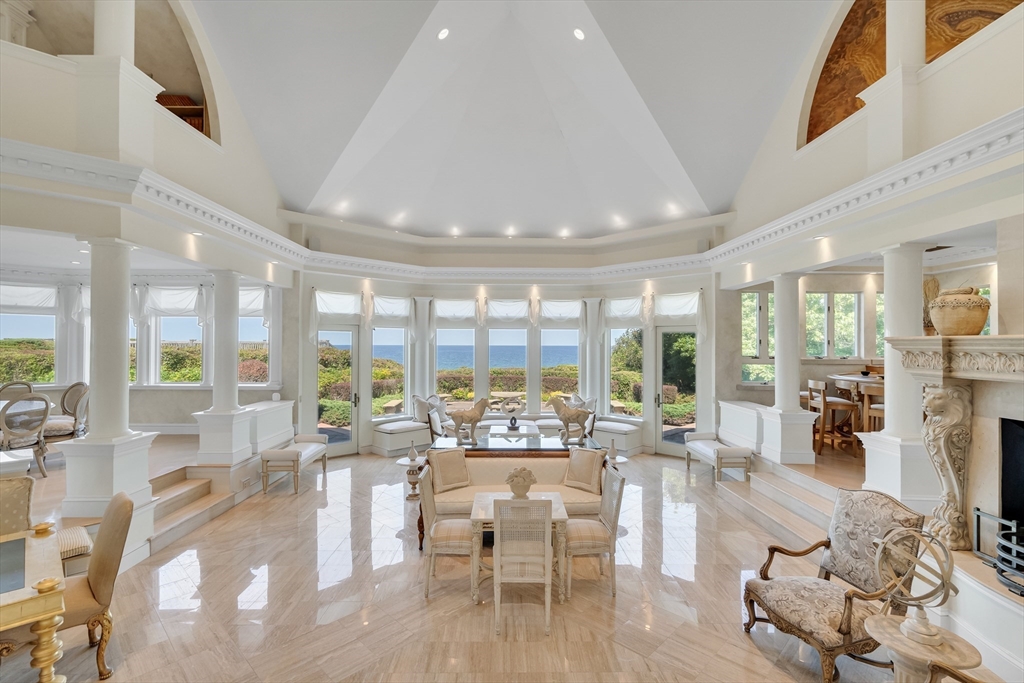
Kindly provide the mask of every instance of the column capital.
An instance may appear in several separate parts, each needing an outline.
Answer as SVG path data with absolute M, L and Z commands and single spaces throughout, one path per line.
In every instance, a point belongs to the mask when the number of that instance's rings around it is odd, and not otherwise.
M 76 240 L 88 243 L 91 246 L 99 246 L 120 247 L 126 249 L 134 248 L 136 245 L 120 238 L 112 237 L 82 236 L 76 236 Z
M 785 273 L 778 273 L 770 277 L 773 282 L 780 282 L 797 281 L 804 275 L 803 273 L 787 272 Z
M 234 278 L 239 279 L 240 275 L 238 272 L 230 270 L 210 270 L 211 274 L 216 278 L 221 277 Z
M 915 253 L 919 253 L 923 254 L 926 250 L 938 245 L 930 243 L 899 243 L 881 249 L 879 253 L 883 254 L 892 253 L 904 253 L 908 254 Z

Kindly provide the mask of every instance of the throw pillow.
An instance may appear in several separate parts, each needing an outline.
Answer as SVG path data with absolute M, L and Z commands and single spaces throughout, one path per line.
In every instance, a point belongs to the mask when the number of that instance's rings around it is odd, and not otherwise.
M 431 468 L 434 488 L 434 493 L 442 493 L 449 490 L 469 486 L 471 481 L 466 462 L 464 447 L 439 450 L 428 450 L 427 455 L 428 462 Z
M 428 423 L 428 414 L 431 409 L 431 405 L 421 397 L 417 395 L 413 395 L 412 399 L 413 411 L 413 418 L 415 422 Z
M 600 480 L 605 451 L 573 446 L 570 450 L 569 462 L 563 485 L 596 494 L 601 494 Z
M 446 422 L 449 418 L 447 412 L 447 405 L 445 401 L 435 394 L 433 394 L 425 399 L 437 413 L 441 422 Z
M 585 404 L 584 400 L 577 392 L 573 392 L 568 400 L 565 402 L 568 407 L 576 409 L 583 408 Z

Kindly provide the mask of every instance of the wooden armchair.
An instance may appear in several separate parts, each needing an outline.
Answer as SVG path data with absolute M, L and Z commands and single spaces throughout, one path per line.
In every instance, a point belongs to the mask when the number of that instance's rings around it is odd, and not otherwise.
M 886 598 L 887 590 L 875 568 L 875 541 L 892 528 L 901 527 L 922 530 L 924 517 L 888 495 L 876 491 L 839 489 L 827 538 L 803 550 L 792 550 L 773 545 L 768 547 L 768 559 L 760 569 L 759 577 L 746 581 L 743 599 L 747 606 L 748 620 L 744 627 L 748 633 L 757 621 L 771 623 L 782 632 L 796 636 L 816 649 L 820 656 L 823 683 L 831 683 L 837 656 L 844 655 L 874 666 L 892 667 L 861 657 L 879 647 L 879 643 L 870 637 L 864 628 L 864 620 L 889 608 L 889 604 L 874 602 Z M 768 577 L 775 554 L 797 557 L 806 556 L 820 548 L 824 549 L 818 577 Z M 916 556 L 917 539 L 908 539 L 906 551 L 910 557 Z M 829 580 L 832 574 L 855 587 L 848 590 Z M 768 617 L 757 617 L 755 606 L 759 606 Z M 900 613 L 899 606 L 894 604 L 890 611 Z M 909 564 L 899 572 L 900 577 L 910 568 Z

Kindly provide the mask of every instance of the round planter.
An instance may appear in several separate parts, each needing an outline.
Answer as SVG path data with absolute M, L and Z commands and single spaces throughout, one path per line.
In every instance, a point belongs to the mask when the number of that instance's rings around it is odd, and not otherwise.
M 510 487 L 513 494 L 512 499 L 518 500 L 528 499 L 528 493 L 531 487 L 531 484 L 512 484 Z
M 959 288 L 940 291 L 939 295 L 930 303 L 929 312 L 936 330 L 941 336 L 978 335 L 984 329 L 990 306 L 988 299 L 979 295 L 977 288 Z

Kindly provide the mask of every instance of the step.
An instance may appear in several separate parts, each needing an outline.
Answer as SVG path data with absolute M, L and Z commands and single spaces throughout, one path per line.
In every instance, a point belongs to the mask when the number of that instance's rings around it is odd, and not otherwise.
M 150 540 L 151 553 L 155 553 L 232 508 L 234 501 L 234 496 L 228 492 L 221 494 L 209 494 L 171 513 L 154 523 L 154 534 Z
M 805 548 L 826 537 L 824 532 L 818 527 L 763 495 L 752 490 L 749 484 L 742 482 L 718 482 L 718 495 L 747 518 L 757 523 L 778 539 L 783 546 L 793 549 Z M 815 562 L 820 561 L 821 550 L 808 555 L 809 560 Z
M 178 510 L 210 494 L 211 490 L 211 479 L 185 479 L 153 493 L 157 501 L 154 512 L 154 521 L 158 521 Z
M 761 459 L 765 466 L 757 468 L 762 471 L 768 471 L 801 487 L 808 490 L 817 495 L 830 501 L 834 501 L 838 492 L 838 488 L 815 478 L 796 469 L 792 466 L 775 463 Z
M 169 487 L 182 481 L 186 480 L 186 468 L 183 467 L 160 475 L 149 480 L 152 489 L 153 495 L 157 495 L 161 491 Z
M 813 524 L 824 531 L 828 529 L 834 505 L 832 500 L 827 499 L 776 474 L 767 472 L 755 472 L 750 474 L 750 485 L 752 490 L 768 498 Z

